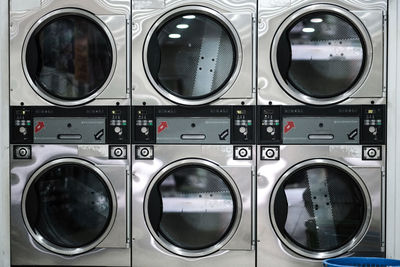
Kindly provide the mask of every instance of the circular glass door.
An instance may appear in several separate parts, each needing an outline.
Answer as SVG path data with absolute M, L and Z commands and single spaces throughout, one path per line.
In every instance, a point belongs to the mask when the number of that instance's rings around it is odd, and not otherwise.
M 330 160 L 311 160 L 297 165 L 287 172 L 279 181 L 274 190 L 271 201 L 271 216 L 273 225 L 282 242 L 295 252 L 310 258 L 325 258 L 334 257 L 344 253 L 358 242 L 366 230 L 370 216 L 370 202 L 365 186 L 355 173 L 345 166 Z
M 49 14 L 40 20 L 33 28 L 29 34 L 25 46 L 24 65 L 26 75 L 31 85 L 40 96 L 53 103 L 63 105 L 76 105 L 83 104 L 93 99 L 104 90 L 112 75 L 115 57 L 115 50 L 110 33 L 105 25 L 96 17 L 85 11 L 72 9 L 63 9 Z
M 294 14 L 281 26 L 274 40 L 272 54 L 274 72 L 282 87 L 292 96 L 298 100 L 306 103 L 319 105 L 337 103 L 351 96 L 359 87 L 365 78 L 369 63 L 372 50 L 369 36 L 361 22 L 352 14 L 340 8 L 323 5 L 315 5 L 301 10 Z
M 235 185 L 228 176 L 207 161 L 195 160 L 177 162 L 167 167 L 155 178 L 149 187 L 145 200 L 145 215 L 150 229 L 155 239 L 168 250 L 179 255 L 191 257 L 199 257 L 215 252 L 226 244 L 232 236 L 240 219 L 241 211 L 240 196 Z
M 237 75 L 240 63 L 241 54 L 239 47 L 239 38 L 229 22 L 220 14 L 210 9 L 199 7 L 184 7 L 162 17 L 149 33 L 145 46 L 144 56 L 145 60 L 145 67 L 150 80 L 155 88 L 163 95 L 172 101 L 182 104 L 190 105 L 205 104 L 216 99 L 228 90 Z
M 114 221 L 116 209 L 116 202 L 114 192 L 110 183 L 103 173 L 86 161 L 75 159 L 60 159 L 48 163 L 35 172 L 29 181 L 25 189 L 22 200 L 24 221 L 31 235 L 44 247 L 56 253 L 67 255 L 76 255 L 92 249 L 102 241 L 108 233 Z

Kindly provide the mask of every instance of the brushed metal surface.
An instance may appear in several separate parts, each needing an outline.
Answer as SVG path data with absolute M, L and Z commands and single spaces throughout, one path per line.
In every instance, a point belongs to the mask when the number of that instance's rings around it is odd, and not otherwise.
M 104 89 L 95 99 L 90 101 L 87 105 L 113 105 L 117 102 L 127 105 L 130 103 L 130 97 L 127 91 L 127 77 L 126 72 L 128 63 L 126 41 L 127 43 L 127 25 L 126 21 L 130 18 L 130 0 L 87 0 L 83 1 L 77 0 L 64 1 L 50 0 L 42 0 L 39 8 L 23 10 L 11 10 L 10 15 L 10 105 L 14 106 L 19 105 L 22 101 L 25 105 L 42 106 L 55 105 L 38 95 L 32 87 L 24 71 L 24 62 L 23 47 L 25 42 L 28 42 L 27 37 L 32 27 L 42 18 L 53 11 L 66 8 L 70 8 L 87 11 L 98 18 L 108 29 L 112 37 L 115 49 L 115 67 Z
M 69 266 L 130 266 L 130 248 L 127 248 L 127 223 L 130 213 L 126 208 L 127 204 L 126 183 L 126 172 L 129 166 L 129 159 L 125 160 L 108 160 L 108 153 L 103 152 L 108 150 L 108 145 L 32 145 L 32 159 L 26 160 L 14 160 L 11 154 L 10 168 L 11 190 L 11 261 L 12 265 L 35 265 L 52 266 L 56 265 Z M 114 190 L 116 198 L 116 216 L 110 231 L 100 243 L 93 249 L 88 252 L 79 255 L 71 256 L 67 256 L 54 253 L 41 246 L 29 233 L 22 215 L 22 195 L 27 183 L 35 171 L 48 162 L 62 158 L 75 158 L 87 161 L 95 166 L 99 170 L 105 174 Z
M 153 26 L 162 16 L 183 6 L 206 7 L 216 12 L 221 16 L 228 20 L 238 35 L 240 42 L 242 57 L 240 66 L 237 66 L 238 70 L 238 74 L 236 78 L 229 87 L 224 89 L 224 94 L 217 99 L 210 98 L 203 101 L 204 103 L 208 102 L 213 105 L 240 105 L 242 101 L 246 104 L 256 104 L 256 99 L 255 92 L 253 92 L 253 57 L 255 52 L 253 38 L 253 17 L 255 16 L 257 5 L 257 0 L 248 1 L 244 0 L 225 0 L 221 1 L 205 0 L 200 1 L 176 0 L 169 0 L 165 1 L 155 0 L 146 1 L 150 8 L 143 8 L 145 2 L 136 0 L 133 2 L 132 21 L 133 25 L 132 30 L 132 105 L 142 105 L 143 101 L 150 105 L 175 105 L 176 103 L 167 98 L 158 92 L 151 82 L 147 75 L 144 64 L 144 51 L 147 36 Z M 186 105 L 199 104 L 189 101 Z
M 383 92 L 385 88 L 384 65 L 386 64 L 386 60 L 384 56 L 386 48 L 386 29 L 383 18 L 387 10 L 387 1 L 383 0 L 372 1 L 366 0 L 327 0 L 323 1 L 315 0 L 259 0 L 258 37 L 258 104 L 265 105 L 272 101 L 273 104 L 280 105 L 301 105 L 306 99 L 297 100 L 285 92 L 275 76 L 273 67 L 271 63 L 273 55 L 271 54 L 273 41 L 276 33 L 285 20 L 290 18 L 291 14 L 308 6 L 321 4 L 345 9 L 357 18 L 365 28 L 371 40 L 372 50 L 366 52 L 371 54 L 371 63 L 366 72 L 364 82 L 360 84 L 356 90 L 344 100 L 338 99 L 339 104 L 369 104 L 373 101 L 380 104 L 386 104 L 386 96 Z
M 357 253 L 374 253 L 379 255 L 381 251 L 382 225 L 382 208 L 381 197 L 383 188 L 382 171 L 385 167 L 386 160 L 384 156 L 382 161 L 362 161 L 362 146 L 358 145 L 318 145 L 305 147 L 297 145 L 284 145 L 280 147 L 280 160 L 276 161 L 262 161 L 259 154 L 257 158 L 258 167 L 257 174 L 257 224 L 258 242 L 257 261 L 260 266 L 270 266 L 272 262 L 274 266 L 296 267 L 294 266 L 322 266 L 322 260 L 312 259 L 300 256 L 291 250 L 280 240 L 271 223 L 270 208 L 272 192 L 275 186 L 282 176 L 292 167 L 304 161 L 318 159 L 326 159 L 335 161 L 351 169 L 360 179 L 364 184 L 371 202 L 371 219 L 365 223 L 366 231 L 355 238 L 360 238 L 360 240 L 354 240 L 354 245 L 350 248 L 340 251 L 342 256 L 357 256 Z M 322 257 L 325 255 L 321 254 L 316 256 Z
M 255 160 L 233 160 L 233 146 L 229 145 L 221 145 L 217 146 L 207 145 L 154 145 L 154 160 L 134 160 L 132 166 L 133 191 L 132 196 L 132 233 L 133 237 L 132 252 L 132 264 L 139 267 L 152 266 L 208 266 L 212 265 L 219 266 L 255 266 L 255 252 L 252 245 L 252 172 L 255 165 Z M 143 200 L 150 184 L 154 177 L 168 165 L 177 161 L 186 159 L 197 159 L 206 160 L 224 170 L 232 179 L 239 191 L 242 204 L 242 215 L 238 226 L 231 239 L 219 250 L 209 255 L 198 257 L 186 257 L 180 256 L 163 247 L 152 235 L 145 220 L 144 207 Z M 255 153 L 255 146 L 253 146 L 253 153 Z

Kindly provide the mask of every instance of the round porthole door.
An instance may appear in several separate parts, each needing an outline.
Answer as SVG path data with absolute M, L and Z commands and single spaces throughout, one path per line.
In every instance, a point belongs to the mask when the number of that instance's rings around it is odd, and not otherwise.
M 302 9 L 291 15 L 281 26 L 276 34 L 273 42 L 271 55 L 273 71 L 278 81 L 285 91 L 294 98 L 307 104 L 320 105 L 334 104 L 345 100 L 356 92 L 364 81 L 369 71 L 372 59 L 372 44 L 368 33 L 361 21 L 351 13 L 339 7 L 328 5 L 314 5 Z
M 149 79 L 154 87 L 161 95 L 174 102 L 186 105 L 199 105 L 208 103 L 217 99 L 227 91 L 234 82 L 239 72 L 242 58 L 242 53 L 239 36 L 229 21 L 219 13 L 208 8 L 195 6 L 188 6 L 173 11 L 160 18 L 150 31 L 147 37 L 143 54 L 145 68 Z
M 66 158 L 52 161 L 44 165 L 35 172 L 28 182 L 24 190 L 22 200 L 22 207 L 23 217 L 30 234 L 40 245 L 53 252 L 64 255 L 77 255 L 88 251 L 96 247 L 108 234 L 114 222 L 117 208 L 115 193 L 112 186 L 106 176 L 92 164 L 80 159 Z
M 189 159 L 176 162 L 163 169 L 152 181 L 146 193 L 144 208 L 146 221 L 150 231 L 158 243 L 168 250 L 176 254 L 187 257 L 198 257 L 210 254 L 219 250 L 232 238 L 239 224 L 242 209 L 240 195 L 234 182 L 225 172 L 216 165 L 205 160 Z
M 332 160 L 317 159 L 303 162 L 293 167 L 280 178 L 273 191 L 270 208 L 272 224 L 280 240 L 290 249 L 296 253 L 309 258 L 321 259 L 335 257 L 347 252 L 359 242 L 366 232 L 371 216 L 371 205 L 368 192 L 364 184 L 354 171 L 344 165 Z
M 45 16 L 34 25 L 28 35 L 24 44 L 23 63 L 25 74 L 32 88 L 42 97 L 48 101 L 55 104 L 69 106 L 84 104 L 94 99 L 105 89 L 112 77 L 116 63 L 116 49 L 111 33 L 102 21 L 90 13 L 79 9 L 59 9 Z

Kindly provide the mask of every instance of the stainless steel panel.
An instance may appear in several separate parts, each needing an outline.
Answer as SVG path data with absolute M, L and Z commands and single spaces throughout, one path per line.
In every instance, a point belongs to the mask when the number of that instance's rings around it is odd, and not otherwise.
M 74 7 L 73 8 L 85 10 L 93 14 L 104 23 L 111 33 L 112 37 L 112 41 L 115 45 L 116 50 L 114 59 L 116 64 L 109 81 L 106 85 L 105 90 L 87 105 L 113 105 L 117 102 L 124 104 L 130 104 L 130 98 L 126 88 L 127 51 L 126 46 L 127 39 L 126 22 L 130 14 L 130 0 L 95 0 L 85 1 L 73 0 L 68 2 L 51 0 L 41 1 L 40 9 L 37 8 L 20 11 L 11 11 L 10 18 L 10 105 L 18 105 L 22 102 L 26 105 L 54 105 L 46 100 L 45 100 L 36 93 L 30 85 L 23 69 L 24 56 L 22 54 L 24 43 L 28 41 L 26 38 L 33 25 L 39 20 L 47 14 L 55 10 Z
M 280 105 L 297 105 L 302 103 L 289 96 L 278 83 L 271 65 L 271 59 L 272 44 L 275 35 L 281 25 L 286 19 L 290 20 L 291 14 L 304 7 L 316 4 L 329 4 L 333 7 L 339 6 L 349 11 L 361 21 L 371 40 L 372 51 L 367 51 L 371 56 L 372 60 L 366 78 L 357 91 L 339 104 L 369 104 L 372 100 L 376 103 L 382 104 L 386 103 L 385 89 L 383 67 L 386 61 L 383 56 L 384 52 L 385 30 L 383 16 L 386 12 L 387 8 L 387 2 L 383 0 L 374 1 L 360 0 L 343 0 L 337 1 L 331 0 L 327 0 L 323 2 L 316 0 L 259 0 L 258 38 L 258 104 L 263 105 L 267 105 L 271 100 L 273 104 Z
M 207 145 L 154 145 L 154 160 L 134 160 L 132 166 L 133 191 L 132 200 L 132 230 L 134 242 L 132 252 L 133 266 L 159 266 L 163 265 L 180 266 L 205 266 L 211 264 L 219 266 L 255 266 L 255 252 L 252 247 L 252 172 L 255 165 L 255 160 L 233 160 L 233 146 L 229 145 L 221 145 L 217 146 Z M 190 257 L 184 257 L 174 254 L 159 244 L 153 237 L 150 232 L 146 223 L 143 208 L 143 199 L 150 183 L 155 176 L 166 166 L 182 159 L 203 159 L 215 164 L 227 172 L 235 183 L 240 193 L 242 204 L 242 215 L 238 228 L 232 237 L 226 245 L 218 251 L 209 255 L 194 258 Z M 255 146 L 253 146 L 253 153 L 255 153 Z
M 34 143 L 60 143 L 64 144 L 71 143 L 87 143 L 105 143 L 106 137 L 106 123 L 105 118 L 72 118 L 64 117 L 66 118 L 56 117 L 35 117 L 33 123 L 34 127 Z
M 157 143 L 162 144 L 198 143 L 217 144 L 229 144 L 231 139 L 230 132 L 230 118 L 176 118 L 158 117 L 157 120 L 156 125 L 160 125 L 163 123 L 167 123 L 168 127 L 161 131 L 157 131 Z M 225 131 L 229 131 L 226 135 L 222 136 Z
M 162 96 L 152 85 L 147 75 L 143 64 L 145 57 L 144 50 L 146 38 L 148 33 L 155 23 L 165 14 L 183 6 L 205 6 L 217 12 L 228 20 L 239 36 L 242 56 L 242 62 L 239 67 L 239 74 L 232 84 L 224 94 L 219 96 L 217 100 L 213 101 L 210 99 L 204 101 L 210 101 L 212 105 L 240 105 L 243 100 L 247 104 L 255 104 L 255 94 L 252 87 L 253 81 L 253 57 L 254 53 L 253 32 L 252 28 L 253 22 L 253 16 L 256 11 L 256 0 L 248 1 L 241 0 L 233 1 L 214 1 L 206 0 L 202 1 L 172 0 L 166 1 L 164 8 L 160 0 L 152 0 L 147 3 L 154 8 L 147 9 L 141 9 L 140 6 L 135 9 L 135 4 L 139 4 L 143 1 L 134 2 L 132 36 L 133 38 L 132 61 L 139 63 L 133 64 L 132 71 L 132 104 L 141 106 L 144 101 L 149 105 L 174 105 L 175 103 Z
M 259 154 L 257 158 L 258 167 L 257 176 L 258 185 L 257 190 L 257 212 L 258 252 L 257 261 L 261 266 L 278 265 L 291 267 L 300 266 L 321 266 L 321 260 L 315 260 L 308 258 L 302 257 L 292 251 L 281 242 L 271 223 L 270 206 L 270 200 L 273 189 L 280 178 L 292 167 L 306 160 L 319 159 L 330 159 L 346 166 L 356 173 L 361 179 L 367 190 L 372 205 L 370 222 L 366 225 L 367 229 L 365 235 L 361 237 L 361 241 L 352 248 L 343 252 L 342 256 L 355 256 L 359 253 L 371 253 L 376 255 L 380 255 L 381 251 L 382 219 L 381 192 L 383 184 L 383 180 L 382 172 L 385 167 L 385 157 L 380 161 L 362 161 L 362 146 L 358 145 L 314 145 L 310 146 L 288 145 L 282 145 L 280 148 L 280 160 L 272 161 L 262 161 Z M 383 146 L 383 155 L 385 155 L 385 149 Z M 261 147 L 257 147 L 259 153 Z
M 360 119 L 356 117 L 321 117 L 285 117 L 282 122 L 283 126 L 283 135 L 282 139 L 284 144 L 308 144 L 317 143 L 321 144 L 325 143 L 354 144 L 358 144 L 360 137 Z
M 127 246 L 127 221 L 129 216 L 129 212 L 126 208 L 127 203 L 126 186 L 126 172 L 129 166 L 129 159 L 125 160 L 108 160 L 108 145 L 32 145 L 32 159 L 26 160 L 13 160 L 11 155 L 11 219 L 11 260 L 13 265 L 47 265 L 52 266 L 56 265 L 83 266 L 130 266 L 130 250 Z M 29 234 L 22 216 L 21 203 L 21 196 L 27 182 L 33 173 L 44 164 L 50 161 L 66 157 L 82 159 L 88 161 L 105 174 L 109 180 L 114 190 L 116 197 L 117 205 L 116 216 L 110 232 L 96 248 L 84 254 L 73 256 L 63 256 L 58 254 L 52 253 L 37 243 Z

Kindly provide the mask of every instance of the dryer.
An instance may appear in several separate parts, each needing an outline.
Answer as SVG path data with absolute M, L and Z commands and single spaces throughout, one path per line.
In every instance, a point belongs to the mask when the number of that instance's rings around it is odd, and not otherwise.
M 29 106 L 77 106 L 86 104 L 91 105 L 113 105 L 117 102 L 123 105 L 129 105 L 130 101 L 128 81 L 128 52 L 127 45 L 130 41 L 127 23 L 130 19 L 130 0 L 124 0 L 54 1 L 56 0 L 40 1 L 31 0 L 27 1 L 14 0 L 11 6 L 10 19 L 10 102 L 12 106 L 24 105 Z
M 207 104 L 218 105 L 226 105 L 255 104 L 255 50 L 254 31 L 256 12 L 256 0 L 247 1 L 241 0 L 214 1 L 172 0 L 164 1 L 153 0 L 149 1 L 133 1 L 132 65 L 132 93 L 134 105 L 179 105 L 194 106 Z
M 386 180 L 385 111 L 384 106 L 374 106 L 338 106 L 327 108 L 310 108 L 306 106 L 289 107 L 285 106 L 280 107 L 282 113 L 280 121 L 288 121 L 292 123 L 281 124 L 281 132 L 277 134 L 279 140 L 270 140 L 267 130 L 260 141 L 263 145 L 258 145 L 257 174 L 257 219 L 258 246 L 257 261 L 260 266 L 268 266 L 272 263 L 284 266 L 321 266 L 324 259 L 342 256 L 368 256 L 385 257 L 385 192 Z M 261 113 L 270 115 L 275 112 L 269 107 L 261 107 Z
M 254 107 L 203 107 L 194 114 L 190 113 L 191 109 L 185 109 L 174 107 L 153 107 L 134 109 L 134 117 L 139 133 L 146 123 L 158 125 L 147 142 L 139 138 L 134 142 L 143 144 L 133 146 L 135 157 L 132 166 L 133 191 L 132 198 L 133 217 L 132 222 L 132 235 L 133 239 L 132 256 L 133 266 L 205 266 L 209 265 L 226 266 L 255 266 L 255 211 L 252 207 L 254 203 L 255 169 L 255 152 L 253 123 Z M 243 126 L 235 126 L 235 121 L 246 120 L 247 133 L 239 131 Z
M 260 0 L 259 4 L 258 53 L 258 103 L 265 106 L 271 102 L 274 105 L 296 105 L 305 104 L 309 105 L 356 104 L 386 103 L 386 80 L 385 76 L 386 56 L 386 23 L 387 1 L 382 0 L 376 1 L 328 0 L 324 1 L 316 0 L 280 0 L 276 1 Z
M 29 133 L 24 140 L 19 136 L 22 126 L 13 126 L 11 132 L 10 178 L 11 184 L 11 265 L 16 266 L 131 266 L 130 255 L 130 180 L 129 170 L 130 162 L 129 133 L 119 135 L 112 126 L 106 127 L 113 120 L 128 120 L 129 108 L 111 107 L 109 111 L 104 107 L 76 108 L 69 118 L 55 115 L 63 114 L 66 110 L 53 107 L 16 107 L 11 109 L 11 121 L 20 124 L 23 120 L 27 125 L 31 121 L 38 121 L 38 126 L 29 128 Z M 125 126 L 117 126 L 125 130 Z

